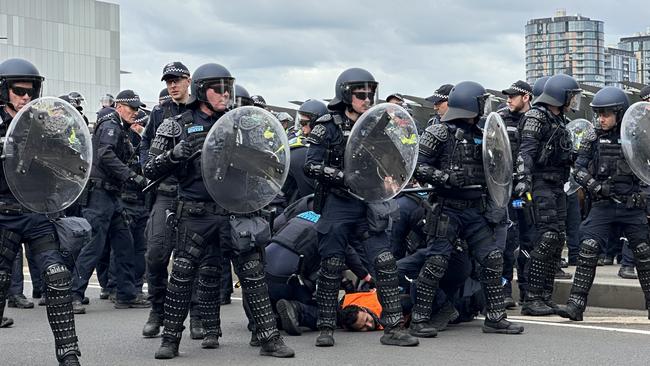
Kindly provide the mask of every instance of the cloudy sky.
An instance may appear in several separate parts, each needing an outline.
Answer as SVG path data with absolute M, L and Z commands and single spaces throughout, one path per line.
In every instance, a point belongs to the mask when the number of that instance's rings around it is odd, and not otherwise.
M 525 78 L 524 26 L 529 18 L 552 17 L 556 9 L 565 8 L 568 16 L 578 14 L 605 22 L 606 45 L 614 45 L 620 37 L 648 30 L 650 26 L 650 8 L 644 1 L 558 0 L 530 1 L 437 0 L 433 1 L 337 0 L 251 0 L 229 1 L 189 0 L 107 0 L 121 5 L 121 68 L 133 73 L 121 77 L 122 87 L 137 90 L 145 100 L 153 101 L 164 84 L 160 80 L 163 64 L 178 60 L 186 64 L 192 71 L 202 63 L 215 62 L 224 65 L 251 94 L 262 94 L 270 104 L 289 106 L 288 100 L 332 97 L 334 81 L 340 72 L 349 67 L 367 68 L 380 83 L 380 97 L 396 92 L 428 97 L 440 84 L 472 79 L 489 88 L 500 89 L 515 80 Z

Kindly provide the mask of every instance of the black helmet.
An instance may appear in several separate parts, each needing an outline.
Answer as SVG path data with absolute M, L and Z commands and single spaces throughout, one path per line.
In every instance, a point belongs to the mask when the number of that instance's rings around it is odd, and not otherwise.
M 24 81 L 33 83 L 34 94 L 33 94 L 32 99 L 40 98 L 42 84 L 44 77 L 40 75 L 38 69 L 30 62 L 26 60 L 18 58 L 11 58 L 0 63 L 0 102 L 9 103 L 9 89 L 14 82 L 19 82 Z
M 208 63 L 198 67 L 193 74 L 191 86 L 191 93 L 198 101 L 207 102 L 206 91 L 210 86 L 214 85 L 219 88 L 218 92 L 224 94 L 222 93 L 229 92 L 231 100 L 235 98 L 234 91 L 234 84 L 235 80 L 230 73 L 224 66 L 214 63 Z
M 62 95 L 58 97 L 58 98 L 63 100 L 69 103 L 74 106 L 73 103 L 72 99 L 70 98 L 69 94 L 65 94 L 67 95 Z
M 172 99 L 167 89 L 168 88 L 164 88 L 160 91 L 159 96 L 159 98 L 158 99 L 160 104 L 161 104 Z
M 644 100 L 650 99 L 650 85 L 643 87 L 640 91 L 640 99 L 646 101 Z
M 300 114 L 308 117 L 308 124 L 312 129 L 316 120 L 329 112 L 326 105 L 322 101 L 314 99 L 309 99 L 303 103 L 297 111 L 296 122 L 299 123 L 301 122 Z
M 611 111 L 615 113 L 617 117 L 617 122 L 620 122 L 625 112 L 629 106 L 629 100 L 626 94 L 621 89 L 611 86 L 607 86 L 598 91 L 595 95 L 590 105 L 596 115 L 600 112 L 605 111 Z
M 582 90 L 576 80 L 571 76 L 563 74 L 558 74 L 549 78 L 544 87 L 544 91 L 534 102 L 534 104 L 541 103 L 557 107 L 569 107 L 573 110 L 578 110 L 580 105 L 580 99 Z
M 543 92 L 544 91 L 544 87 L 550 76 L 542 76 L 542 77 L 536 80 L 533 86 L 533 97 L 536 98 L 540 96 Z
M 451 91 L 448 98 L 448 110 L 441 119 L 442 122 L 461 118 L 466 119 L 481 117 L 483 115 L 486 101 L 489 95 L 483 86 L 478 83 L 471 81 L 463 81 L 454 86 Z
M 115 99 L 113 95 L 108 93 L 106 94 L 100 98 L 100 103 L 102 107 L 102 108 L 107 107 L 115 107 Z
M 81 111 L 82 110 L 84 105 L 85 99 L 79 92 L 73 91 L 68 94 L 69 97 L 72 102 L 71 103 L 74 107 Z
M 342 105 L 351 105 L 352 90 L 357 88 L 368 87 L 372 89 L 374 96 L 376 96 L 378 84 L 371 73 L 364 69 L 358 68 L 351 68 L 342 72 L 336 80 L 335 89 L 335 97 L 328 103 L 328 108 L 333 110 L 340 109 Z M 375 97 L 370 99 L 375 103 Z
M 251 106 L 254 104 L 253 99 L 251 99 L 250 95 L 246 88 L 236 83 L 235 88 L 235 93 L 236 97 L 234 101 L 234 107 Z

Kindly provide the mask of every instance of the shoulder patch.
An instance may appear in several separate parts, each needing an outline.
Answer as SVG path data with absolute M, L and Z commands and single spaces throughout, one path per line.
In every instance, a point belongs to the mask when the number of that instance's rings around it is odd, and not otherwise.
M 428 126 L 425 130 L 425 132 L 427 132 L 440 141 L 443 142 L 447 141 L 449 137 L 449 133 L 447 127 L 443 124 L 435 124 Z
M 327 129 L 325 125 L 321 123 L 319 123 L 312 129 L 307 139 L 307 142 L 315 144 L 321 144 L 327 134 Z
M 111 128 L 107 130 L 107 135 L 112 137 L 113 136 L 115 135 L 115 129 L 113 128 Z
M 525 118 L 532 118 L 536 119 L 540 121 L 544 121 L 546 118 L 546 116 L 544 112 L 534 107 L 525 113 Z
M 156 134 L 162 136 L 176 138 L 180 136 L 182 132 L 181 127 L 177 119 L 178 116 L 174 117 L 165 119 L 161 125 L 157 128 Z
M 315 122 L 317 124 L 321 124 L 329 122 L 331 122 L 333 119 L 332 115 L 329 113 L 326 114 L 318 118 Z M 313 134 L 313 131 L 312 132 Z

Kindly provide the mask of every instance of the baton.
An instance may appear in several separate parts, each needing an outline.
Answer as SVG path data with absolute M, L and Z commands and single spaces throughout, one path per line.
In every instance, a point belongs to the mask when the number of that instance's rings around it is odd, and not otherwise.
M 144 188 L 143 188 L 142 192 L 145 193 L 149 191 L 166 179 L 170 176 L 171 176 L 173 171 L 171 171 L 163 175 L 149 184 Z M 201 155 L 201 150 L 199 150 L 195 152 L 184 162 L 191 162 Z

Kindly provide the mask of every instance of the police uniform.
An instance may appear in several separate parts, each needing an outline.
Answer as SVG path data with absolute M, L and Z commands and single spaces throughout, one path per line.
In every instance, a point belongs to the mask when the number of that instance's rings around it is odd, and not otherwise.
M 137 300 L 134 276 L 134 254 L 133 239 L 128 226 L 129 220 L 120 197 L 122 186 L 139 175 L 127 166 L 130 157 L 134 156 L 134 149 L 128 137 L 127 130 L 116 111 L 111 109 L 105 109 L 103 115 L 98 119 L 92 139 L 94 157 L 88 187 L 87 205 L 82 206 L 82 215 L 91 225 L 93 229 L 92 241 L 83 247 L 76 263 L 76 270 L 78 274 L 74 279 L 72 288 L 74 300 L 81 302 L 91 276 L 104 250 L 105 246 L 109 244 L 114 256 L 116 288 L 116 304 L 130 304 Z
M 71 293 L 72 276 L 65 263 L 60 250 L 58 238 L 53 224 L 45 215 L 32 212 L 22 207 L 14 197 L 8 187 L 3 166 L 0 178 L 0 234 L 0 319 L 3 314 L 13 266 L 20 245 L 24 242 L 35 257 L 35 261 L 39 266 L 45 281 L 47 301 L 46 308 L 48 318 L 55 340 L 55 349 L 57 360 L 63 365 L 78 365 L 76 357 L 80 355 L 75 327 Z M 3 108 L 0 112 L 1 123 L 0 128 L 0 134 L 4 136 L 12 118 Z
M 523 116 L 520 149 L 517 161 L 517 178 L 521 181 L 527 181 L 531 183 L 532 200 L 535 211 L 535 236 L 533 242 L 534 246 L 526 273 L 528 284 L 526 299 L 526 304 L 546 304 L 547 313 L 552 313 L 553 304 L 550 299 L 553 291 L 554 279 L 563 246 L 566 239 L 566 217 L 567 213 L 566 196 L 563 187 L 568 178 L 571 164 L 571 141 L 565 126 L 564 115 L 555 115 L 543 104 L 536 104 Z M 522 313 L 530 313 L 525 304 Z

